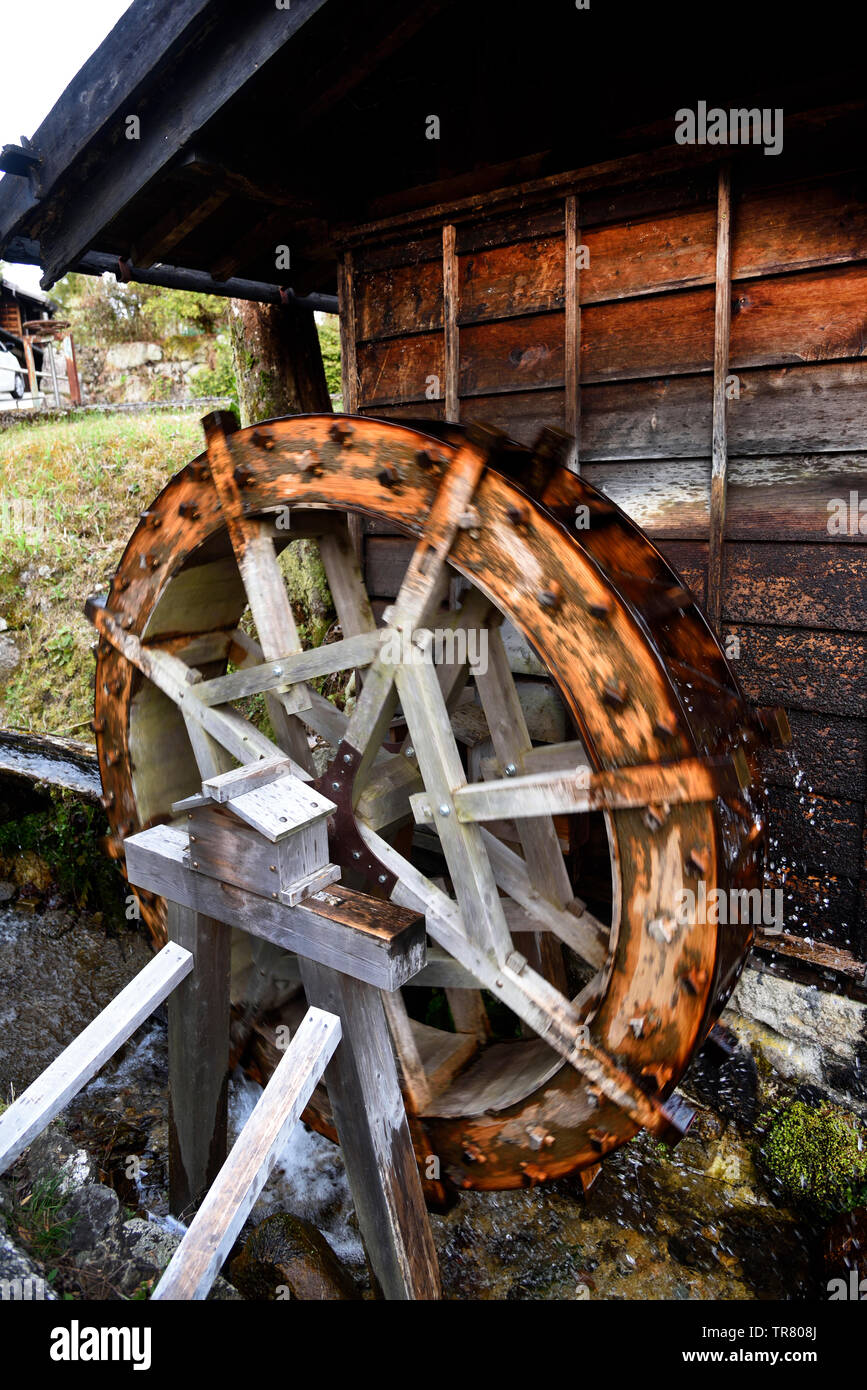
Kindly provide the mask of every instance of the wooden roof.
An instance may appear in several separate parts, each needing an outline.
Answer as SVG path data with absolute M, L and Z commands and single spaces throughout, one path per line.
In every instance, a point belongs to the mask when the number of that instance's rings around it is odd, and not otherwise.
M 138 267 L 175 266 L 216 278 L 239 277 L 251 282 L 247 297 L 273 298 L 275 281 L 302 293 L 335 291 L 335 243 L 342 229 L 419 206 L 483 194 L 490 189 L 672 145 L 675 110 L 703 98 L 720 105 L 785 106 L 787 114 L 860 96 L 855 46 L 840 54 L 839 0 L 823 7 L 821 30 L 791 26 L 784 49 L 777 5 L 751 6 L 745 32 L 736 36 L 712 6 L 661 16 L 658 6 L 594 1 L 586 11 L 565 0 L 526 9 L 488 0 L 378 0 L 293 0 L 288 9 L 223 0 L 137 0 L 67 88 L 24 152 L 10 154 L 0 189 L 0 250 L 8 259 L 41 263 L 47 288 L 68 269 L 102 270 L 121 257 Z M 291 270 L 275 269 L 276 247 L 290 247 Z M 440 139 L 425 138 L 429 115 L 440 117 Z M 128 139 L 129 115 L 139 117 L 139 139 Z

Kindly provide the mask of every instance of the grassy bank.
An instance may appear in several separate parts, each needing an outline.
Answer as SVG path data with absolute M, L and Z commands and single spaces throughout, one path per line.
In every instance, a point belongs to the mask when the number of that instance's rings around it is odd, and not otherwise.
M 194 413 L 161 411 L 150 414 L 95 416 L 13 428 L 0 433 L 0 499 L 4 523 L 0 530 L 0 717 L 0 725 L 90 739 L 88 724 L 92 712 L 93 632 L 82 613 L 86 595 L 106 589 L 138 517 L 167 480 L 203 448 L 200 420 Z M 45 508 L 42 534 L 16 524 L 12 509 L 17 498 Z

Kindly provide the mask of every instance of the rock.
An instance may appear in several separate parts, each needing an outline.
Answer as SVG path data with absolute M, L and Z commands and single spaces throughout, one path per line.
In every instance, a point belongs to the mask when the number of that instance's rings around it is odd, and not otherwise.
M 122 1235 L 125 1252 L 135 1268 L 136 1278 L 133 1289 L 146 1280 L 157 1282 L 169 1263 L 180 1243 L 181 1235 L 167 1230 L 156 1223 L 140 1218 L 132 1218 L 123 1224 Z M 218 1275 L 208 1296 L 209 1301 L 240 1301 L 241 1297 L 237 1289 L 224 1278 Z
M 0 680 L 5 681 L 21 662 L 21 656 L 18 647 L 13 637 L 3 632 L 0 636 Z
M 46 1281 L 44 1268 L 19 1249 L 7 1235 L 0 1231 L 0 1301 L 39 1300 L 56 1300 L 57 1296 Z
M 121 1209 L 116 1193 L 110 1188 L 98 1183 L 89 1183 L 74 1191 L 60 1209 L 59 1219 L 72 1222 L 66 1248 L 72 1255 L 91 1254 L 99 1247 L 111 1241 L 119 1232 Z
M 12 875 L 14 882 L 20 887 L 31 887 L 38 893 L 45 893 L 51 888 L 53 881 L 52 873 L 47 863 L 34 850 L 22 850 L 15 858 L 13 862 Z
M 27 1152 L 26 1165 L 31 1182 L 42 1182 L 59 1179 L 60 1192 L 70 1194 L 96 1180 L 96 1169 L 86 1151 L 75 1144 L 65 1131 L 61 1121 L 55 1121 L 33 1140 Z
M 844 1105 L 867 1101 L 867 1074 L 862 1075 L 859 1055 L 867 1029 L 867 1004 L 774 976 L 768 972 L 749 968 L 744 971 L 724 1015 L 724 1021 L 780 1075 L 791 1080 L 813 1083 Z
M 5 881 L 0 883 L 0 903 L 7 903 L 14 897 L 16 890 L 15 885 L 9 882 Z
M 249 1238 L 241 1255 L 236 1258 L 231 1267 L 233 1281 L 244 1297 L 253 1300 L 287 1299 L 304 1301 L 353 1300 L 360 1297 L 357 1285 L 319 1231 L 309 1223 L 287 1213 L 276 1213 L 259 1224 Z
M 163 357 L 163 352 L 159 344 L 144 342 L 119 343 L 109 348 L 105 359 L 107 368 L 115 370 L 126 370 L 143 366 L 149 362 L 160 362 Z

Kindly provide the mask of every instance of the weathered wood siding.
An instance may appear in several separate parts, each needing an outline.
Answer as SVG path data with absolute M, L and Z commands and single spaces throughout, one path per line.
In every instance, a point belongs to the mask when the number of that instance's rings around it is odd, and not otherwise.
M 832 942 L 867 960 L 865 795 L 867 607 L 864 533 L 830 529 L 832 499 L 862 501 L 867 534 L 867 180 L 830 146 L 808 165 L 780 174 L 769 159 L 733 172 L 727 478 L 720 633 L 733 650 L 733 668 L 757 704 L 783 703 L 790 713 L 795 749 L 769 758 L 771 865 L 788 894 L 786 931 Z M 635 517 L 704 601 L 711 513 L 711 437 L 718 170 L 711 167 L 643 188 L 595 190 L 573 201 L 578 243 L 586 249 L 578 275 L 566 276 L 565 237 L 570 202 L 561 187 L 548 203 L 458 219 L 453 233 L 421 216 L 417 232 L 379 230 L 375 242 L 356 242 L 351 253 L 356 368 L 353 405 L 364 413 L 396 418 L 445 418 L 447 373 L 456 373 L 459 420 L 485 420 L 530 443 L 543 426 L 577 421 L 577 463 L 585 477 Z M 367 536 L 366 566 L 372 594 L 392 596 L 406 564 L 406 543 L 376 532 Z M 444 308 L 444 239 L 453 235 L 458 272 L 452 325 Z M 570 369 L 567 336 L 577 325 L 577 366 Z

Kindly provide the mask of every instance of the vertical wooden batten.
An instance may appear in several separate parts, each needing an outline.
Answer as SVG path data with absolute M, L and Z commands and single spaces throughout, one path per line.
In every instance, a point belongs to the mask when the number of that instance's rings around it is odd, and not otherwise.
M 707 613 L 715 631 L 719 633 L 722 611 L 724 574 L 723 555 L 727 483 L 727 443 L 726 382 L 728 374 L 731 316 L 731 164 L 727 161 L 720 166 L 718 182 L 717 238 L 716 249 L 712 441 L 712 459 L 707 593 Z
M 338 266 L 338 299 L 341 348 L 341 382 L 343 412 L 355 415 L 358 411 L 358 381 L 353 256 L 351 250 L 345 250 Z M 363 546 L 361 517 L 350 513 L 347 518 L 348 531 L 356 558 L 361 560 Z
M 458 380 L 459 366 L 459 331 L 457 321 L 458 291 L 458 267 L 456 249 L 456 230 L 454 224 L 444 224 L 442 233 L 443 255 L 443 311 L 445 379 L 444 387 L 445 419 L 456 423 L 459 419 Z
M 580 376 L 580 343 L 581 323 L 579 294 L 580 290 L 578 255 L 580 240 L 578 225 L 578 201 L 576 195 L 569 195 L 565 201 L 565 359 L 564 364 L 565 386 L 565 430 L 574 438 L 568 462 L 572 471 L 579 472 Z

